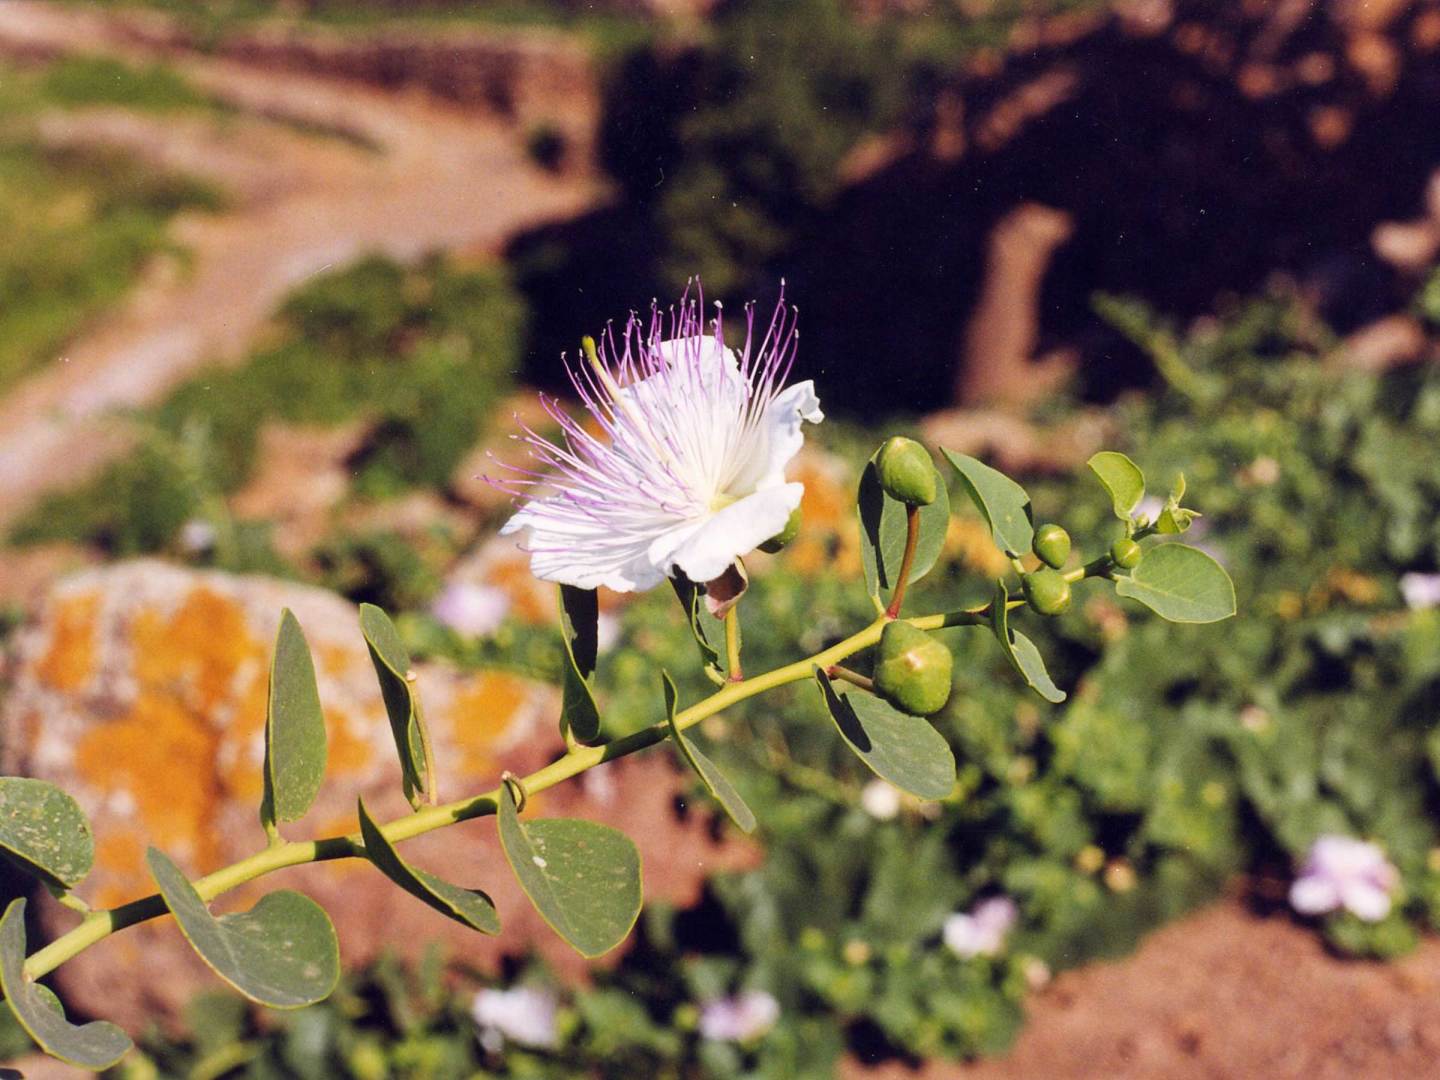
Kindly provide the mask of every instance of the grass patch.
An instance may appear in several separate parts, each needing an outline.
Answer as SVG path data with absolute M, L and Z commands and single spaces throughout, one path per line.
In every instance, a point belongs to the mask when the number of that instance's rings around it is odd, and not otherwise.
M 167 247 L 164 226 L 173 213 L 186 208 L 214 209 L 220 201 L 213 189 L 190 180 L 151 172 L 119 154 L 45 150 L 25 143 L 0 143 L 0 234 L 7 238 L 0 252 L 0 356 L 0 392 L 47 363 L 84 324 L 123 294 L 148 258 Z
M 372 434 L 353 460 L 356 494 L 382 498 L 416 487 L 444 488 L 463 456 L 478 440 L 485 420 L 517 369 L 524 309 L 502 270 L 464 269 L 438 256 L 413 270 L 376 257 L 308 284 L 284 304 L 278 316 L 279 340 L 236 369 L 209 373 L 183 386 L 147 416 L 153 436 L 143 446 L 82 488 L 48 497 L 17 524 L 11 538 L 18 543 L 63 539 L 96 544 L 120 556 L 166 549 L 187 519 L 209 516 L 223 495 L 238 488 L 251 475 L 259 431 L 267 421 L 328 425 L 363 416 L 376 420 Z

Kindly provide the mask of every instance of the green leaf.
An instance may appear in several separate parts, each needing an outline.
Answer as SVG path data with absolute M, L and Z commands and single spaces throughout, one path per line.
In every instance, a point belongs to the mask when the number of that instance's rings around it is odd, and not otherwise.
M 667 718 L 672 738 L 684 758 L 699 776 L 709 792 L 720 804 L 732 821 L 746 834 L 753 832 L 757 823 L 755 815 L 725 775 L 676 725 L 677 691 L 668 673 L 661 671 Z
M 358 804 L 358 816 L 367 858 L 393 882 L 434 909 L 475 930 L 492 935 L 499 933 L 500 923 L 493 901 L 486 893 L 454 885 L 426 871 L 412 867 L 404 862 L 370 816 L 361 799 Z
M 830 679 L 823 669 L 816 667 L 815 675 L 828 711 L 848 746 L 879 776 L 897 787 L 923 799 L 936 800 L 948 797 L 956 785 L 956 765 L 950 746 L 929 721 L 901 713 L 879 698 L 862 691 L 837 694 Z
M 332 924 L 321 906 L 298 892 L 283 890 L 265 896 L 248 912 L 214 917 L 197 891 L 168 856 L 152 846 L 147 853 L 147 862 L 165 903 L 196 953 L 223 979 L 249 999 L 274 1008 L 296 1008 L 321 1001 L 333 991 L 339 978 L 338 944 Z
M 119 1027 L 107 1021 L 99 1020 L 76 1026 L 68 1022 L 58 998 L 45 987 L 26 978 L 23 972 L 27 943 L 24 921 L 27 899 L 19 898 L 11 902 L 0 919 L 0 989 L 19 1023 L 46 1053 L 71 1065 L 98 1072 L 112 1066 L 132 1048 L 131 1040 Z
M 1115 515 L 1127 523 L 1145 495 L 1145 481 L 1142 471 L 1124 454 L 1112 451 L 1101 451 L 1091 457 L 1087 463 L 1111 496 Z
M 94 845 L 89 825 L 82 810 L 72 797 L 48 782 L 22 777 L 0 777 L 0 853 L 25 871 L 60 889 L 68 889 L 79 883 L 89 872 L 93 863 Z
M 632 842 L 620 831 L 595 823 L 572 819 L 547 819 L 521 825 L 510 784 L 503 784 L 497 812 L 499 834 L 504 852 L 523 890 L 546 922 L 581 954 L 592 959 L 621 944 L 632 928 L 641 908 L 641 879 L 639 853 Z
M 581 589 L 563 584 L 559 585 L 561 625 L 566 661 L 563 674 L 561 721 L 562 736 L 567 729 L 581 743 L 593 743 L 600 736 L 600 717 L 590 684 L 596 666 L 598 653 L 598 595 L 595 589 Z
M 1160 534 L 1180 535 L 1188 530 L 1194 518 L 1202 516 L 1196 511 L 1182 507 L 1181 502 L 1185 494 L 1186 486 L 1184 477 L 1182 473 L 1177 475 L 1175 484 L 1156 521 L 1156 532 Z
M 415 794 L 426 790 L 426 736 L 413 687 L 407 676 L 411 668 L 411 659 L 392 622 L 383 610 L 371 604 L 360 604 L 360 623 L 376 672 L 400 761 L 405 794 L 413 803 Z
M 294 821 L 304 816 L 314 801 L 323 780 L 327 757 L 326 733 L 312 658 L 304 634 L 290 609 L 283 610 L 271 666 L 265 735 L 264 785 L 260 820 L 268 827 L 276 821 Z
M 997 581 L 995 595 L 991 605 L 991 627 L 1006 657 L 1023 680 L 1047 701 L 1058 704 L 1066 699 L 1067 694 L 1058 688 L 1049 675 L 1043 658 L 1039 650 L 1027 636 L 1008 627 L 1008 591 L 1003 581 Z
M 707 670 L 720 674 L 720 651 L 710 640 L 723 641 L 723 624 L 710 615 L 704 603 L 704 597 L 699 587 L 681 574 L 670 579 L 671 584 L 686 614 L 690 629 L 701 655 L 702 662 Z
M 1233 583 L 1224 568 L 1210 556 L 1196 548 L 1177 543 L 1164 543 L 1149 550 L 1129 576 L 1115 578 L 1117 595 L 1138 600 L 1169 621 L 1187 623 L 1210 623 L 1233 616 L 1237 610 Z
M 959 473 L 964 487 L 989 526 L 995 543 L 1010 556 L 1022 556 L 1030 553 L 1033 541 L 1033 528 L 1030 498 L 1024 488 L 1012 479 L 975 458 L 942 448 L 943 453 Z
M 881 487 L 876 460 L 873 455 L 862 474 L 857 495 L 857 510 L 859 515 L 862 564 L 867 588 L 872 596 L 879 598 L 883 590 L 893 590 L 902 562 L 908 534 L 906 505 L 884 493 Z M 949 520 L 949 497 L 944 479 L 936 469 L 936 501 L 918 508 L 919 534 L 908 583 L 918 581 L 934 566 L 941 552 Z

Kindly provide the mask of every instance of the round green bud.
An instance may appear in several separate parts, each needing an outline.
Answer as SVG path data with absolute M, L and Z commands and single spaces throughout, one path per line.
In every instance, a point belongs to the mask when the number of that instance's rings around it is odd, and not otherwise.
M 1051 568 L 1058 569 L 1062 567 L 1068 558 L 1071 550 L 1071 540 L 1067 531 L 1057 524 L 1045 524 L 1035 531 L 1032 547 L 1035 555 Z
M 943 643 L 906 622 L 892 621 L 882 631 L 873 677 L 876 690 L 895 707 L 911 715 L 926 716 L 938 711 L 947 703 L 952 687 L 952 654 Z
M 799 533 L 802 521 L 802 512 L 799 506 L 791 513 L 785 525 L 779 533 L 759 545 L 759 550 L 771 554 L 777 553 L 790 543 Z
M 915 440 L 895 435 L 884 443 L 877 458 L 877 468 L 882 489 L 890 496 L 910 506 L 930 505 L 937 496 L 936 472 L 930 453 Z
M 1059 615 L 1068 610 L 1071 602 L 1071 591 L 1069 582 L 1055 568 L 1043 567 L 1022 577 L 1022 590 L 1029 605 L 1039 613 L 1047 615 Z
M 1142 550 L 1138 542 L 1128 537 L 1123 537 L 1116 540 L 1111 546 L 1109 554 L 1112 561 L 1118 566 L 1124 569 L 1133 569 L 1141 560 Z

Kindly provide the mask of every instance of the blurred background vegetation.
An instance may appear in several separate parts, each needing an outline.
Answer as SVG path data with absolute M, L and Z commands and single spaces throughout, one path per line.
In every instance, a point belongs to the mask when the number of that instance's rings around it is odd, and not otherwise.
M 1082 462 L 1101 441 L 1139 461 L 1159 491 L 1182 469 L 1204 518 L 1195 533 L 1235 578 L 1242 616 L 1227 627 L 1178 628 L 1082 592 L 1072 613 L 1030 629 L 1071 700 L 1054 707 L 1016 686 L 983 633 L 952 629 L 957 693 L 937 722 L 962 764 L 955 798 L 878 815 L 861 807 L 865 780 L 802 686 L 730 714 L 712 747 L 762 821 L 760 865 L 711 878 L 695 907 L 649 906 L 623 960 L 580 988 L 521 951 L 500 975 L 432 960 L 356 971 L 326 1005 L 260 1021 L 228 994 L 197 997 L 181 1023 L 155 1027 L 122 1076 L 831 1077 L 840 1059 L 915 1064 L 1003 1052 L 1022 1025 L 1025 997 L 1062 969 L 1129 952 L 1145 932 L 1230 890 L 1271 913 L 1315 837 L 1340 832 L 1380 843 L 1404 880 L 1392 914 L 1378 924 L 1333 914 L 1318 926 L 1337 953 L 1394 958 L 1440 921 L 1440 607 L 1403 595 L 1402 577 L 1440 574 L 1440 124 L 1440 9 L 1429 3 L 1302 5 L 1298 19 L 1265 5 L 1113 4 L 1100 0 L 741 0 L 712 4 L 425 3 L 211 0 L 95 5 L 77 2 L 0 13 L 0 449 L 18 453 L 34 417 L 73 406 L 72 350 L 85 387 L 131 361 L 105 335 L 145 321 L 148 298 L 186 289 L 220 249 L 186 230 L 283 205 L 293 179 L 229 185 L 174 149 L 194 129 L 247 145 L 264 122 L 322 172 L 335 154 L 383 179 L 387 149 L 364 128 L 260 98 L 248 80 L 326 80 L 370 110 L 377 94 L 432 100 L 437 123 L 464 116 L 511 153 L 522 181 L 585 192 L 574 213 L 516 219 L 499 238 L 416 255 L 397 242 L 308 274 L 240 348 L 113 404 L 128 434 L 89 469 L 6 509 L 4 634 L 33 619 L 49 583 L 74 567 L 151 554 L 198 567 L 295 579 L 391 608 L 417 657 L 554 679 L 559 667 L 555 634 L 513 615 L 480 636 L 445 624 L 430 608 L 510 509 L 474 482 L 538 387 L 564 391 L 560 354 L 601 325 L 701 277 L 707 298 L 768 303 L 782 277 L 803 318 L 799 377 L 814 377 L 831 419 L 812 438 L 835 501 L 810 514 L 805 541 L 757 573 L 746 607 L 746 664 L 757 671 L 818 648 L 871 615 L 858 575 L 847 490 L 879 437 L 900 430 L 988 457 L 1026 481 L 1040 520 L 1061 520 L 1082 554 L 1107 548 L 1116 526 Z M 671 597 L 658 591 L 625 606 L 599 676 L 614 735 L 651 717 L 659 667 L 705 687 Z M 542 986 L 561 1002 L 554 1046 L 485 1049 L 468 1012 L 477 985 Z M 916 603 L 938 609 L 988 597 L 996 553 L 958 525 Z M 945 917 L 997 894 L 1015 899 L 1021 918 L 1002 953 L 961 959 L 938 944 Z M 781 1018 L 763 1038 L 732 1044 L 699 1035 L 696 1004 L 747 988 L 775 995 Z M 579 54 L 586 85 L 549 85 L 550 60 Z M 309 475 L 292 433 L 319 432 L 324 448 Z M 322 474 L 342 481 L 309 511 L 293 508 Z M 3 1030 L 0 1057 L 27 1044 Z

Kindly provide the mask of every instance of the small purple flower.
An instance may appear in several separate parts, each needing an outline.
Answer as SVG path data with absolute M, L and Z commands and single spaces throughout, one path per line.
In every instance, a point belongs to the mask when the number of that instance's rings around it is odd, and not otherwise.
M 440 622 L 462 636 L 481 637 L 491 634 L 500 627 L 511 606 L 510 598 L 501 588 L 462 581 L 454 581 L 445 587 L 431 605 L 431 614 Z
M 1399 586 L 1405 603 L 1411 610 L 1424 610 L 1440 606 L 1440 574 L 1424 574 L 1411 572 L 1401 576 Z
M 1385 918 L 1391 909 L 1391 895 L 1399 883 L 1399 874 L 1378 845 L 1339 835 L 1323 835 L 1314 842 L 1289 893 L 1290 905 L 1300 914 L 1314 916 L 1344 908 L 1366 922 L 1377 922 Z
M 1007 896 L 996 896 L 981 901 L 973 907 L 969 913 L 956 913 L 946 919 L 943 929 L 943 939 L 946 945 L 961 958 L 968 959 L 977 956 L 991 956 L 1000 952 L 1008 935 L 1018 920 L 1018 906 Z
M 525 501 L 501 533 L 527 530 L 532 572 L 539 578 L 585 588 L 605 586 L 619 592 L 644 591 L 681 572 L 696 583 L 719 579 L 738 559 L 781 531 L 800 502 L 804 485 L 785 480 L 784 469 L 803 444 L 802 424 L 824 419 L 811 381 L 785 386 L 798 342 L 795 311 L 784 304 L 783 293 L 767 326 L 758 333 L 752 305 L 746 307 L 747 339 L 739 353 L 724 344 L 722 321 L 718 316 L 707 333 L 699 297 L 686 294 L 668 314 L 653 306 L 648 321 L 632 314 L 621 334 L 604 333 L 593 361 L 569 367 L 570 380 L 600 436 L 565 413 L 552 398 L 541 401 L 563 435 L 553 443 L 526 426 L 522 438 L 538 465 L 509 481 L 491 481 Z
M 534 1048 L 547 1049 L 555 1047 L 558 1042 L 557 1019 L 558 1003 L 555 995 L 546 990 L 532 987 L 519 987 L 508 990 L 482 988 L 472 1002 L 472 1016 L 479 1029 L 479 1038 L 482 1045 L 490 1054 L 499 1053 L 506 1040 Z
M 755 1040 L 770 1030 L 778 1020 L 780 1013 L 779 1002 L 768 992 L 752 990 L 728 997 L 709 1000 L 701 1006 L 698 1025 L 700 1033 L 704 1038 L 717 1041 L 748 1042 Z

